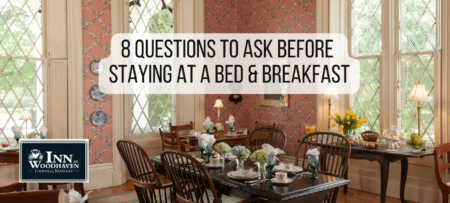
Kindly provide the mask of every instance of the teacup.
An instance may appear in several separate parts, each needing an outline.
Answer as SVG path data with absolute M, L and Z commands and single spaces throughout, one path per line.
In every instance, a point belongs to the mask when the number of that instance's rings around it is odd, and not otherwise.
M 287 173 L 285 172 L 276 172 L 275 175 L 276 180 L 281 182 L 285 182 L 287 178 Z

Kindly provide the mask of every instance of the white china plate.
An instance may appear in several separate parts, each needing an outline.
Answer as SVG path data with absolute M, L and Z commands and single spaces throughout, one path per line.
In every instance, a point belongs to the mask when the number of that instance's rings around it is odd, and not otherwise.
M 276 172 L 283 172 L 294 173 L 298 173 L 304 170 L 302 169 L 304 168 L 297 166 L 290 166 L 290 168 L 289 169 L 285 167 L 281 166 L 277 165 L 279 166 L 275 166 L 273 170 Z
M 212 165 L 212 163 L 208 163 L 204 165 L 206 166 L 204 167 L 211 168 L 221 168 L 224 166 L 222 165 Z
M 98 75 L 102 75 L 105 71 L 105 67 L 102 67 L 104 66 L 100 64 L 100 60 L 96 60 L 92 62 L 91 67 L 91 72 L 92 70 L 93 74 Z
M 99 85 L 95 85 L 91 90 L 90 94 L 91 94 L 92 99 L 97 100 L 95 101 L 100 101 L 104 99 L 107 95 L 107 94 L 102 92 L 100 87 Z
M 234 179 L 239 179 L 243 180 L 254 179 L 259 177 L 259 173 L 254 171 L 248 171 L 248 173 L 247 174 L 243 174 L 238 171 L 232 171 L 227 173 L 227 176 Z
M 107 123 L 108 118 L 107 114 L 103 111 L 97 111 L 92 115 L 91 120 L 92 124 L 96 126 L 96 127 L 100 127 Z
M 293 180 L 289 178 L 287 178 L 283 181 L 281 181 L 275 178 L 273 178 L 270 180 L 274 183 L 279 184 L 289 184 L 293 182 Z

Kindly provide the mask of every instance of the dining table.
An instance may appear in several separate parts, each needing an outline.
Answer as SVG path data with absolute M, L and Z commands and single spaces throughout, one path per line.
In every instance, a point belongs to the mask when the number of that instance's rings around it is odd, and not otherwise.
M 407 201 L 405 198 L 405 191 L 408 169 L 408 158 L 421 158 L 433 155 L 433 150 L 424 150 L 418 153 L 414 153 L 409 150 L 406 146 L 401 146 L 395 151 L 389 150 L 389 144 L 380 142 L 378 147 L 374 148 L 365 147 L 358 144 L 351 144 L 351 150 L 350 159 L 366 160 L 371 161 L 375 161 L 379 163 L 380 167 L 380 178 L 381 182 L 380 201 L 382 203 L 386 202 L 387 185 L 388 185 L 390 163 L 400 161 L 401 165 L 400 186 L 400 199 L 402 203 L 406 203 Z M 320 147 L 326 148 L 331 145 L 321 144 L 316 144 Z M 348 168 L 344 175 L 344 179 L 348 179 Z M 347 194 L 348 186 L 347 184 L 344 188 L 344 193 Z M 321 156 L 327 156 L 327 153 L 321 153 Z M 320 164 L 322 166 L 326 164 Z
M 239 145 L 245 145 L 245 143 L 247 139 L 247 135 L 245 134 L 233 134 L 231 135 L 225 134 L 218 136 L 215 137 L 216 141 L 216 143 L 224 142 L 228 144 L 231 147 Z M 197 145 L 198 141 L 198 139 L 194 136 L 190 134 L 183 134 L 179 136 L 179 138 L 185 140 L 189 140 L 189 144 L 190 146 L 194 146 Z
M 296 203 L 301 202 L 316 203 L 322 203 L 327 197 L 331 190 L 337 188 L 350 184 L 350 181 L 345 179 L 320 173 L 316 173 L 317 179 L 311 179 L 311 172 L 302 172 L 295 176 L 294 175 L 288 176 L 294 180 L 289 184 L 280 185 L 275 183 L 270 179 L 249 183 L 244 180 L 239 180 L 231 178 L 227 174 L 232 171 L 236 171 L 237 165 L 235 160 L 229 160 L 224 163 L 222 167 L 216 168 L 209 168 L 205 167 L 214 184 L 219 196 L 226 195 L 243 199 L 256 198 L 261 202 L 280 203 Z M 160 156 L 154 156 L 149 158 L 154 164 L 159 174 L 166 175 Z M 244 166 L 248 169 L 252 169 L 257 170 L 256 165 L 248 159 L 244 162 Z M 198 152 L 191 152 L 190 154 L 196 157 L 200 157 Z
M 412 153 L 407 147 L 403 146 L 399 147 L 398 151 L 388 151 L 388 144 L 382 144 L 377 148 L 369 148 L 362 146 L 356 145 L 352 145 L 350 157 L 352 159 L 359 159 L 371 161 L 375 161 L 379 163 L 381 171 L 380 172 L 381 187 L 380 202 L 382 203 L 386 203 L 386 195 L 389 176 L 389 171 L 390 163 L 397 161 L 400 161 L 401 165 L 400 188 L 400 199 L 402 203 L 406 203 L 407 201 L 405 198 L 405 189 L 407 177 L 408 169 L 408 158 L 421 158 L 433 155 L 433 150 L 428 149 L 417 153 Z M 343 177 L 348 179 L 348 169 Z M 344 188 L 344 193 L 347 193 L 347 185 Z

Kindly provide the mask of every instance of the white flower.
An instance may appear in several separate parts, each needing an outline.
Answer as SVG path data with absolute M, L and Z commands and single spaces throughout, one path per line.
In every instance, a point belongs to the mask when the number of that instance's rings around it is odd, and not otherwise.
M 269 156 L 272 155 L 284 154 L 286 153 L 282 150 L 278 148 L 274 148 L 274 147 L 268 144 L 264 144 L 262 145 L 262 149 L 266 154 L 267 155 Z
M 207 117 L 206 118 L 203 124 L 204 126 L 207 125 L 213 125 L 213 123 L 210 118 L 209 116 Z
M 12 127 L 12 131 L 15 133 L 23 131 L 22 130 L 21 126 L 20 128 L 17 124 Z
M 320 152 L 316 149 L 318 148 L 312 148 L 314 149 L 309 149 L 306 153 L 306 155 L 317 156 L 321 155 L 320 154 Z
M 48 129 L 46 127 L 42 126 L 38 129 L 39 131 L 40 132 L 44 135 L 47 135 Z
M 225 121 L 226 124 L 233 124 L 235 121 L 235 119 L 233 115 L 230 115 L 228 121 Z
M 210 135 L 206 134 L 206 138 L 203 140 L 202 141 L 203 144 L 206 145 L 212 145 L 216 142 L 216 138 L 215 140 L 214 135 Z
M 88 193 L 91 193 L 89 192 L 83 197 L 82 198 L 81 194 L 73 189 L 70 190 L 68 194 L 67 194 L 61 189 L 58 196 L 58 203 L 81 203 L 85 202 L 88 197 Z

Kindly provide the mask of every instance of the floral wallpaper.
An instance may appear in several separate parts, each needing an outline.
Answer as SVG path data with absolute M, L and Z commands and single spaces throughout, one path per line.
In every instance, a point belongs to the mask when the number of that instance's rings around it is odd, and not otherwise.
M 99 164 L 112 162 L 112 147 L 113 143 L 112 136 L 112 96 L 109 95 L 101 101 L 97 101 L 91 98 L 90 93 L 93 86 L 97 85 L 98 81 L 98 76 L 93 73 L 90 67 L 93 61 L 105 57 L 109 56 L 110 52 L 111 28 L 111 4 L 110 0 L 82 0 L 82 14 L 83 18 L 82 22 L 83 46 L 83 130 L 84 138 L 90 139 L 90 164 Z M 104 111 L 108 116 L 107 123 L 100 127 L 97 127 L 91 123 L 91 118 L 92 114 L 97 111 Z
M 316 33 L 316 0 L 205 0 L 205 33 Z M 259 105 L 259 95 L 243 95 L 243 101 L 237 105 L 228 101 L 229 95 L 206 95 L 205 100 L 205 112 L 206 116 L 210 116 L 213 121 L 217 121 L 217 109 L 213 108 L 215 100 L 219 98 L 223 100 L 225 108 L 221 108 L 221 117 L 222 121 L 227 120 L 230 114 L 234 116 L 236 120 L 236 128 L 248 127 L 251 131 L 254 127 L 255 121 L 267 125 L 275 123 L 277 127 L 283 130 L 286 134 L 288 138 L 286 149 L 288 155 L 295 153 L 298 142 L 305 133 L 305 125 L 316 124 L 317 118 L 317 110 L 316 95 L 290 95 L 290 103 L 289 108 L 273 108 L 263 107 Z

